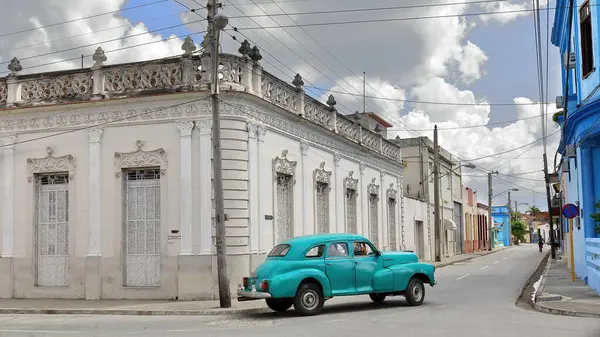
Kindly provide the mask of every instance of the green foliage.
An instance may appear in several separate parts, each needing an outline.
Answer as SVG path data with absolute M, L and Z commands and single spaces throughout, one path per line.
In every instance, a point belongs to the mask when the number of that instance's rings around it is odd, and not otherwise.
M 515 244 L 519 244 L 519 242 L 521 242 L 525 240 L 525 235 L 528 231 L 527 227 L 524 222 L 520 220 L 516 220 L 511 223 L 511 226 L 512 234 L 515 238 Z
M 594 221 L 596 225 L 595 226 L 595 233 L 598 235 L 600 235 L 600 213 L 592 213 L 594 214 L 590 214 L 590 216 Z M 596 209 L 600 209 L 600 201 L 599 201 L 594 204 Z
M 537 214 L 541 212 L 539 208 L 538 208 L 534 205 L 532 206 L 530 206 L 527 212 L 528 213 L 532 216 L 534 216 L 535 218 L 536 214 Z

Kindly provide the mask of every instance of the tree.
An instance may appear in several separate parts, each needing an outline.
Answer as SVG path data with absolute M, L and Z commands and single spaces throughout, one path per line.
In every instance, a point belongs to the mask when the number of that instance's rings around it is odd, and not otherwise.
M 539 208 L 538 208 L 534 205 L 533 205 L 529 207 L 527 213 L 534 217 L 537 216 L 535 215 L 541 212 Z
M 600 235 L 600 213 L 594 213 L 589 216 L 594 220 L 595 226 L 595 234 Z M 594 204 L 595 209 L 600 209 L 600 201 L 599 201 Z
M 520 220 L 516 220 L 511 223 L 511 227 L 512 233 L 514 237 L 514 242 L 517 246 L 520 242 L 525 241 L 525 234 L 528 232 L 527 227 L 524 222 Z

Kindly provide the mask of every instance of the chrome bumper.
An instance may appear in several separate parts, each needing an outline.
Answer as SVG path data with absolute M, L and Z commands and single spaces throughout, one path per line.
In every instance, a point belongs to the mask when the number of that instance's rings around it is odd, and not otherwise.
M 271 298 L 271 294 L 264 292 L 251 291 L 242 289 L 238 289 L 237 292 L 238 297 L 254 299 L 266 299 Z

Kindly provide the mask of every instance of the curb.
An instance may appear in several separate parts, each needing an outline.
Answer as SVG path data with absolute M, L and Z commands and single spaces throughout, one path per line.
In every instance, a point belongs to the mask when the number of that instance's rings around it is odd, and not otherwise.
M 549 314 L 557 315 L 574 317 L 593 318 L 600 318 L 600 313 L 594 313 L 580 312 L 571 310 L 563 309 L 556 309 L 540 303 L 541 302 L 543 303 L 544 301 L 538 301 L 538 296 L 540 296 L 544 289 L 548 273 L 550 269 L 552 261 L 551 259 L 548 259 L 546 269 L 542 275 L 542 279 L 539 286 L 534 299 L 533 306 L 537 311 Z
M 6 315 L 10 314 L 17 315 L 23 315 L 27 314 L 32 315 L 111 315 L 134 316 L 212 316 L 223 315 L 221 316 L 247 314 L 247 315 L 269 313 L 273 311 L 266 307 L 258 307 L 260 308 L 227 309 L 213 308 L 182 310 L 178 309 L 168 310 L 154 310 L 132 309 L 69 309 L 13 308 L 0 308 L 0 315 Z M 466 259 L 442 263 L 436 267 L 436 269 L 462 262 L 467 261 L 513 248 L 512 246 L 494 251 L 466 258 Z
M 179 310 L 149 310 L 127 309 L 47 309 L 25 308 L 0 308 L 0 315 L 5 315 L 12 314 L 17 315 L 21 314 L 38 315 L 111 315 L 134 316 L 208 316 L 250 314 L 258 314 L 272 312 L 269 308 L 259 308 L 237 309 L 219 309 Z
M 532 284 L 533 280 L 533 278 L 540 268 L 544 262 L 544 260 L 549 261 L 549 256 L 550 252 L 548 252 L 537 267 L 536 267 L 534 271 L 527 279 L 518 293 L 518 295 L 515 301 L 515 305 L 519 305 L 518 304 L 520 300 L 523 296 L 526 289 Z M 537 297 L 537 293 L 536 291 L 536 295 Z

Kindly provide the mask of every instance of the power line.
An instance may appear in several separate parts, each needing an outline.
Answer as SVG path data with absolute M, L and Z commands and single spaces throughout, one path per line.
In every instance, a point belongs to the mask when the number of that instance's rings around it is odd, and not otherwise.
M 468 13 L 458 14 L 438 15 L 430 16 L 410 17 L 398 18 L 378 19 L 362 20 L 355 20 L 331 22 L 326 22 L 310 23 L 290 25 L 274 26 L 248 27 L 243 30 L 272 29 L 282 28 L 303 27 L 326 26 L 339 25 L 362 24 L 375 23 L 388 22 L 405 21 L 448 18 L 476 16 L 493 15 L 530 12 L 535 11 L 532 9 L 522 9 L 518 10 L 497 11 L 491 12 Z M 545 10 L 551 10 L 557 8 L 545 8 Z M 233 27 L 235 31 L 237 28 Z
M 169 0 L 159 0 L 154 2 L 139 5 L 126 8 L 108 12 L 106 12 L 89 16 L 60 22 L 32 28 L 19 31 L 12 32 L 10 33 L 0 34 L 0 38 L 3 37 L 14 35 L 46 28 L 65 24 L 79 21 L 83 20 L 102 16 L 107 15 L 119 13 L 130 10 L 162 3 Z
M 104 51 L 105 54 L 135 48 L 157 43 L 164 42 L 174 39 L 180 39 L 184 37 L 196 35 L 206 33 L 205 31 L 200 31 L 198 32 L 194 32 L 190 34 L 184 34 L 177 36 L 172 36 L 168 38 L 155 41 L 152 41 L 130 46 L 118 48 L 116 49 Z M 26 69 L 29 69 L 52 65 L 81 59 L 81 56 L 72 58 L 66 59 L 35 65 L 27 67 Z M 89 54 L 84 57 L 89 57 L 93 56 L 93 54 Z M 5 71 L 0 74 L 9 73 L 9 71 Z
M 158 29 L 140 33 L 123 37 L 116 38 L 114 39 L 101 41 L 81 46 L 74 47 L 61 50 L 31 56 L 19 59 L 20 61 L 32 59 L 51 55 L 84 48 L 89 47 L 96 46 L 100 44 L 114 42 L 129 39 L 135 37 L 151 34 L 161 31 L 179 27 L 187 25 L 185 24 L 174 25 Z M 203 20 L 197 20 L 188 23 L 192 23 L 201 22 L 207 19 L 201 19 Z M 0 65 L 7 64 L 12 61 L 6 61 L 4 62 L 0 62 Z

